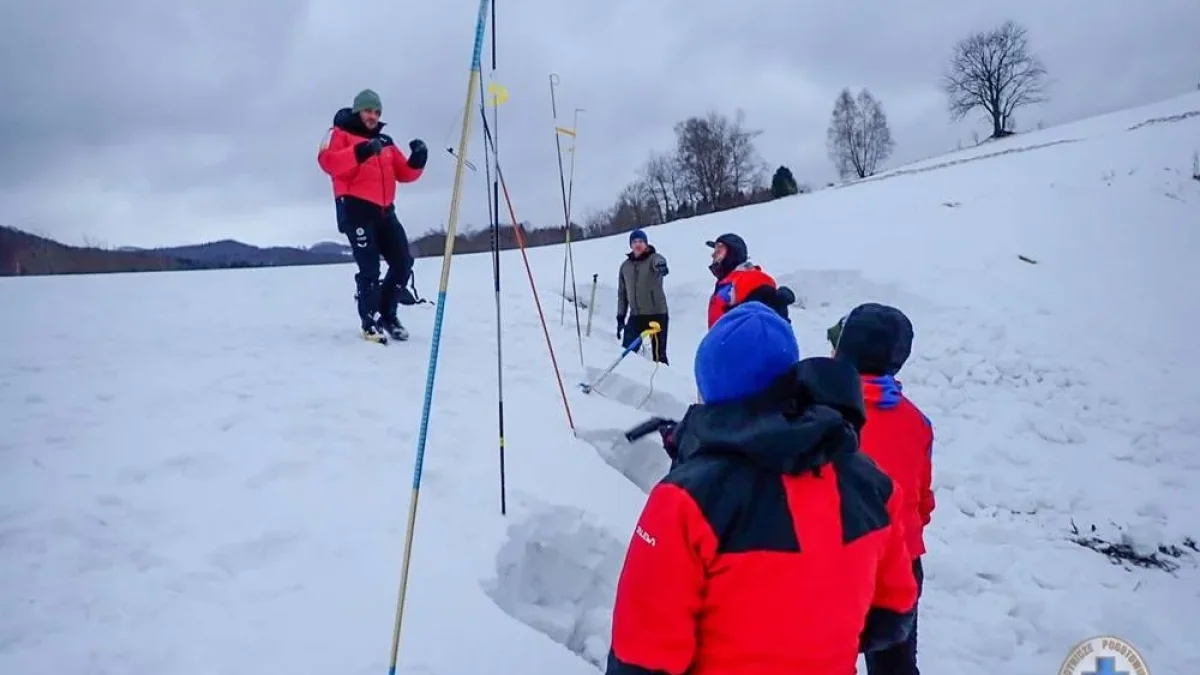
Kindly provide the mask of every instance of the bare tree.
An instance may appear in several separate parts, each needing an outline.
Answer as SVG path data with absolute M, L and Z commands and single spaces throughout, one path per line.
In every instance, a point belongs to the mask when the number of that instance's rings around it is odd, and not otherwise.
M 765 182 L 767 168 L 758 155 L 754 140 L 763 132 L 746 128 L 744 113 L 739 110 L 734 119 L 713 111 L 702 117 L 691 117 L 675 125 L 676 144 L 672 152 L 651 154 L 634 181 L 628 185 L 609 208 L 594 213 L 588 218 L 588 236 L 601 236 L 644 225 L 659 224 L 686 217 L 770 200 L 772 195 Z
M 993 30 L 970 35 L 956 44 L 949 68 L 943 77 L 942 87 L 949 98 L 949 108 L 952 119 L 959 120 L 975 109 L 982 109 L 992 121 L 994 139 L 1012 134 L 1012 115 L 1017 108 L 1046 101 L 1046 70 L 1040 60 L 1030 52 L 1026 28 L 1010 20 Z
M 726 188 L 730 171 L 730 158 L 726 150 L 726 118 L 710 112 L 707 117 L 692 117 L 676 124 L 677 154 L 682 176 L 688 189 L 699 201 L 709 205 L 716 205 Z
M 661 222 L 666 222 L 672 219 L 687 196 L 682 183 L 678 165 L 674 158 L 668 155 L 655 153 L 651 156 L 642 170 L 642 178 L 649 187 L 660 214 Z
M 676 163 L 679 176 L 698 212 L 717 210 L 735 204 L 744 191 L 759 187 L 763 178 L 763 168 L 753 142 L 762 132 L 744 127 L 744 114 L 740 110 L 734 120 L 716 112 L 710 112 L 704 117 L 692 117 L 675 125 L 676 141 Z
M 880 164 L 888 158 L 895 146 L 881 104 L 864 88 L 855 99 L 848 87 L 841 92 L 836 100 L 827 132 L 827 140 L 829 156 L 843 180 L 853 176 L 864 178 L 875 174 Z
M 739 108 L 733 122 L 729 126 L 726 141 L 731 160 L 731 187 L 735 192 L 750 191 L 763 186 L 767 166 L 759 158 L 754 142 L 763 132 L 759 130 L 750 130 L 745 127 L 745 112 Z

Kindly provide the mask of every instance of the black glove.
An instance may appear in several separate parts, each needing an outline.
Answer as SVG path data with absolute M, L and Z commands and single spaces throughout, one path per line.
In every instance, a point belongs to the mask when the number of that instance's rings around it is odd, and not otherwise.
M 661 425 L 658 429 L 664 449 L 669 457 L 672 461 L 676 460 L 678 452 L 678 446 L 676 442 L 675 431 L 678 423 L 672 422 Z
M 769 285 L 763 284 L 745 296 L 742 302 L 758 302 L 771 308 L 785 320 L 791 324 L 788 307 L 795 301 L 794 293 L 786 286 L 777 289 Z
M 618 315 L 617 320 L 617 328 L 616 335 L 618 340 L 621 340 L 624 331 L 625 325 L 624 317 Z
M 409 142 L 410 153 L 407 164 L 412 168 L 419 170 L 425 168 L 428 158 L 428 150 L 424 142 L 419 139 L 415 139 Z
M 783 306 L 788 306 L 796 302 L 796 297 L 793 291 L 788 286 L 780 286 L 776 292 L 776 301 Z
M 376 137 L 359 143 L 354 147 L 356 159 L 359 163 L 363 163 L 368 159 L 377 155 L 381 152 L 384 146 L 384 142 L 380 137 Z

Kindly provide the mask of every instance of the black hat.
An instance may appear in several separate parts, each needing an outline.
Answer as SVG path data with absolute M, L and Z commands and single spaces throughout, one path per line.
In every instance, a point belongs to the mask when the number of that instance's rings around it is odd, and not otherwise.
M 835 349 L 835 358 L 850 363 L 863 375 L 896 375 L 910 356 L 914 332 L 911 321 L 902 311 L 894 307 L 877 303 L 865 303 L 856 307 L 827 331 L 827 337 Z
M 724 244 L 729 251 L 729 255 L 735 264 L 739 264 L 748 260 L 748 249 L 746 243 L 739 235 L 731 233 L 727 233 L 721 235 L 714 240 L 704 242 L 708 247 L 715 248 L 718 243 Z

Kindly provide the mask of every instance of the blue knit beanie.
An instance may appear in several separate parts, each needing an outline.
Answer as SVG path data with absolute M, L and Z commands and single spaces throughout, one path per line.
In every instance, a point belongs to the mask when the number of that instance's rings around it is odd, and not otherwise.
M 632 245 L 635 240 L 640 240 L 644 242 L 648 243 L 648 238 L 644 230 L 640 229 L 636 229 L 630 233 L 629 238 L 629 244 Z
M 748 398 L 763 391 L 775 380 L 800 360 L 800 350 L 791 326 L 773 310 L 759 302 L 749 302 L 737 306 L 721 317 L 700 342 L 694 361 L 694 373 L 700 396 L 705 404 L 711 404 Z

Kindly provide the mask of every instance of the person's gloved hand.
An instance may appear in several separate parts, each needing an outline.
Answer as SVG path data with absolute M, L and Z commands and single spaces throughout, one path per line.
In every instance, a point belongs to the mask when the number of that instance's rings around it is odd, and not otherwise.
M 675 437 L 675 431 L 678 424 L 674 422 L 662 424 L 658 429 L 664 449 L 669 457 L 673 462 L 676 458 L 678 453 L 678 448 Z
M 381 152 L 384 146 L 384 142 L 379 136 L 366 141 L 360 142 L 354 146 L 356 160 L 360 163 L 364 162 L 368 159 L 377 155 Z
M 790 288 L 783 286 L 776 289 L 767 283 L 756 288 L 744 297 L 743 302 L 758 302 L 771 308 L 790 324 L 789 306 L 795 302 L 795 295 Z
M 421 139 L 412 139 L 409 144 L 410 153 L 407 164 L 412 168 L 419 170 L 425 168 L 428 158 L 428 150 L 426 145 Z
M 796 302 L 796 297 L 793 291 L 787 286 L 780 286 L 776 292 L 776 302 L 783 306 L 790 306 Z
M 796 302 L 796 297 L 793 291 L 787 286 L 780 286 L 776 291 L 773 300 L 772 306 L 778 314 L 789 323 L 791 323 L 789 315 L 789 307 Z
M 617 325 L 616 336 L 618 340 L 621 340 L 622 338 L 625 327 L 624 317 L 618 316 L 617 319 Z

